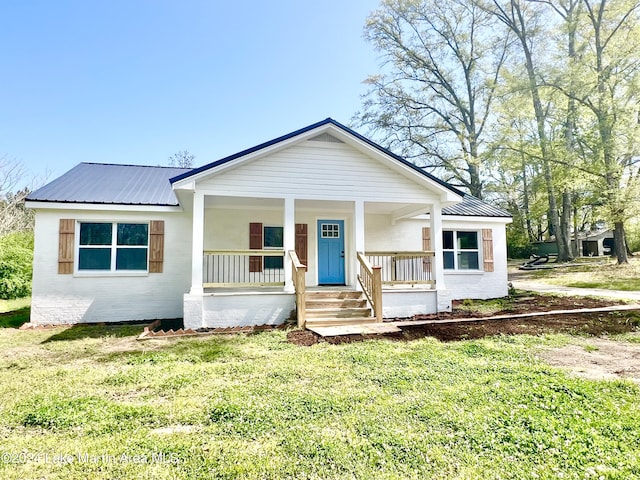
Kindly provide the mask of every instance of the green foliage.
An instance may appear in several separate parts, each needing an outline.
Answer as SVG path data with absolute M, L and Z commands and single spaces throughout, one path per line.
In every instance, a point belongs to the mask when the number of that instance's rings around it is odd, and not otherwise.
M 640 252 L 640 219 L 636 219 L 635 223 L 630 222 L 626 225 L 626 229 L 628 244 L 629 249 L 633 252 Z
M 17 232 L 0 237 L 0 299 L 12 299 L 29 296 L 31 292 L 31 286 L 33 255 L 33 232 Z
M 528 237 L 527 233 L 516 225 L 509 225 L 507 228 L 507 257 L 513 259 L 520 259 L 529 258 L 533 252 L 533 249 Z

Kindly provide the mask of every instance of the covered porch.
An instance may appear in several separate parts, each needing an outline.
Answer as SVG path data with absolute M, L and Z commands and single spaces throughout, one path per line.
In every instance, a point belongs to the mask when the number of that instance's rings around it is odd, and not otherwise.
M 318 319 L 308 318 L 310 292 L 327 291 L 357 291 L 364 302 L 347 308 L 357 309 L 357 314 L 339 314 L 332 320 L 382 322 L 382 318 L 411 316 L 417 313 L 431 313 L 450 309 L 450 301 L 444 286 L 442 256 L 434 253 L 442 250 L 442 221 L 440 201 L 417 204 L 355 200 L 327 200 L 289 196 L 281 197 L 238 197 L 216 195 L 210 192 L 195 191 L 193 195 L 193 229 L 191 290 L 184 296 L 184 319 L 186 328 L 277 324 L 294 319 L 301 328 Z M 330 313 L 321 314 L 323 322 Z

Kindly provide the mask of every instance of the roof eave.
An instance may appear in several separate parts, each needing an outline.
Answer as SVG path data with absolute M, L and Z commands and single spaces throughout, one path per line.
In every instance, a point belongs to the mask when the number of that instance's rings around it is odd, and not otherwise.
M 97 202 L 86 202 L 51 200 L 36 200 L 33 199 L 25 201 L 25 207 L 36 210 L 38 209 L 57 210 L 97 210 L 106 211 L 110 210 L 127 211 L 151 211 L 174 212 L 182 212 L 183 208 L 178 204 L 147 204 L 125 203 Z

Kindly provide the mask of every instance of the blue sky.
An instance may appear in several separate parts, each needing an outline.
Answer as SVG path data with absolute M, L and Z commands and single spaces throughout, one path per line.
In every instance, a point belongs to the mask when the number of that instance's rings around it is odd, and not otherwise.
M 207 163 L 331 116 L 346 125 L 362 103 L 360 97 L 367 89 L 361 82 L 379 69 L 379 55 L 361 36 L 367 15 L 378 7 L 378 0 L 325 0 L 321 2 L 294 0 L 249 1 L 189 0 L 0 0 L 0 60 L 2 67 L 0 94 L 0 157 L 19 160 L 36 176 L 50 171 L 49 181 L 81 162 L 93 162 L 164 165 L 171 154 L 186 149 L 196 156 L 195 165 Z

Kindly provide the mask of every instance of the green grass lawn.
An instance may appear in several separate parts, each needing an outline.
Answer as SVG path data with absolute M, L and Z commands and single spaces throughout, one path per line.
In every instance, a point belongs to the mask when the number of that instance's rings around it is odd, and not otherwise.
M 582 288 L 596 288 L 612 290 L 635 291 L 640 291 L 640 258 L 631 258 L 629 265 L 617 265 L 614 260 L 605 258 L 601 259 L 580 259 L 566 267 L 536 270 L 524 273 L 519 271 L 519 275 L 531 278 L 533 280 L 562 286 Z
M 286 343 L 286 332 L 274 331 L 257 334 L 137 342 L 138 327 L 78 327 L 39 331 L 0 330 L 0 368 L 4 374 L 0 388 L 0 478 L 120 479 L 227 478 L 498 479 L 529 479 L 640 478 L 640 387 L 628 381 L 590 381 L 571 377 L 563 371 L 550 367 L 532 355 L 538 349 L 571 341 L 569 336 L 519 336 L 446 343 L 429 338 L 408 342 L 373 340 L 349 344 L 300 347 Z
M 4 300 L 0 299 L 0 328 L 16 328 L 29 321 L 31 297 L 22 298 L 13 300 Z

